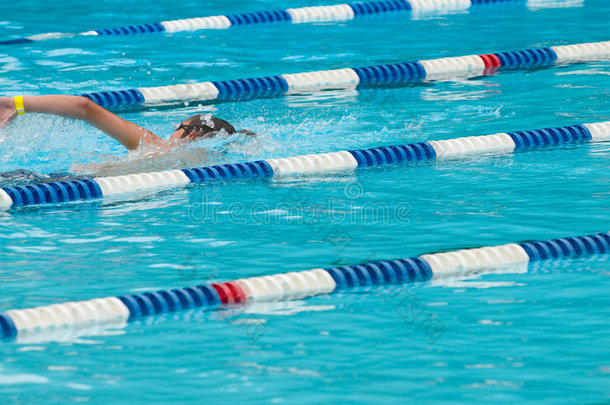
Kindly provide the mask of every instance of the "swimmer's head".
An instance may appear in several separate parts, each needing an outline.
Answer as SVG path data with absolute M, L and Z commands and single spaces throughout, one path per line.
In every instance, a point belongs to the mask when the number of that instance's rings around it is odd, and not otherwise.
M 226 134 L 231 135 L 236 133 L 235 128 L 227 122 L 210 114 L 197 114 L 177 125 L 170 139 L 180 139 L 191 140 L 214 137 L 220 132 L 224 130 Z

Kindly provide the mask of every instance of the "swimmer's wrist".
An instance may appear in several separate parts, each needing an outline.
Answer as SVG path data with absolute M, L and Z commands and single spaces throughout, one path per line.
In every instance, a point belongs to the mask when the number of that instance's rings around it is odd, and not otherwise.
M 22 115 L 26 113 L 24 105 L 23 96 L 15 96 L 13 98 L 15 109 L 18 115 Z

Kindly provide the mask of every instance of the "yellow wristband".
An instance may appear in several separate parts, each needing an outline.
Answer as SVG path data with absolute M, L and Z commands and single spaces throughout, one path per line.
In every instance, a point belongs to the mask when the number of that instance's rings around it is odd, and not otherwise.
M 15 109 L 18 115 L 20 115 L 25 114 L 26 110 L 25 112 L 23 97 L 24 96 L 15 96 L 14 99 Z

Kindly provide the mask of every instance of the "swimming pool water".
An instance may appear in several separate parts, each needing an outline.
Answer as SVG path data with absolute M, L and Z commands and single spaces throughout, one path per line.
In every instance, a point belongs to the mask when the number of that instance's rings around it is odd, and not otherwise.
M 125 327 L 32 342 L 7 342 L 0 345 L 0 397 L 7 403 L 123 402 L 140 403 L 176 401 L 321 403 L 330 401 L 394 403 L 407 401 L 508 403 L 546 400 L 555 403 L 597 403 L 608 401 L 610 365 L 607 290 L 610 286 L 608 257 L 603 257 L 530 265 L 527 274 L 498 274 L 432 283 L 356 291 L 293 302 L 261 304 L 219 312 L 191 311 L 133 323 Z M 356 173 L 300 179 L 218 184 L 92 202 L 15 209 L 0 214 L 0 311 L 215 281 L 464 248 L 607 231 L 609 199 L 608 144 L 568 145 L 540 151 L 360 170 Z M 130 37 L 73 38 L 0 49 L 0 95 L 70 93 L 248 77 L 607 40 L 610 3 L 587 0 L 582 7 L 530 10 L 522 5 L 506 4 L 474 8 L 468 12 L 410 18 L 408 13 L 379 15 L 338 23 L 238 27 L 227 30 Z M 269 99 L 122 112 L 122 116 L 165 136 L 176 123 L 197 112 L 208 111 L 259 134 L 257 141 L 225 147 L 211 141 L 212 162 L 250 160 L 609 120 L 609 62 L 596 62 L 520 72 L 505 72 L 496 76 L 393 88 L 329 92 Z M 196 2 L 121 2 L 108 0 L 92 3 L 67 1 L 59 5 L 34 0 L 26 10 L 0 4 L 0 32 L 3 38 L 53 31 L 71 32 L 177 18 L 325 4 L 321 1 Z M 23 168 L 43 174 L 69 170 L 74 164 L 128 160 L 120 146 L 85 124 L 57 118 L 29 115 L 0 131 L 0 172 Z M 431 337 L 420 323 L 431 316 L 446 328 L 440 336 Z M 408 302 L 421 310 L 406 320 L 396 309 Z

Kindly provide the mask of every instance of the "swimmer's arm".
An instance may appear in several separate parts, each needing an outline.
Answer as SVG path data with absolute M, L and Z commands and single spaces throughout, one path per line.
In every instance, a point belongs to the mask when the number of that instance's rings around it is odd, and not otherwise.
M 140 144 L 148 144 L 157 145 L 163 147 L 167 146 L 166 142 L 160 137 L 142 127 L 121 118 L 100 106 L 94 102 L 87 98 L 79 96 L 53 95 L 47 95 L 43 96 L 23 96 L 25 111 L 28 112 L 47 113 L 75 119 L 84 120 L 107 134 L 119 142 L 128 149 L 132 150 L 138 148 Z M 9 100 L 11 103 L 13 99 L 5 98 L 0 100 L 4 101 Z

